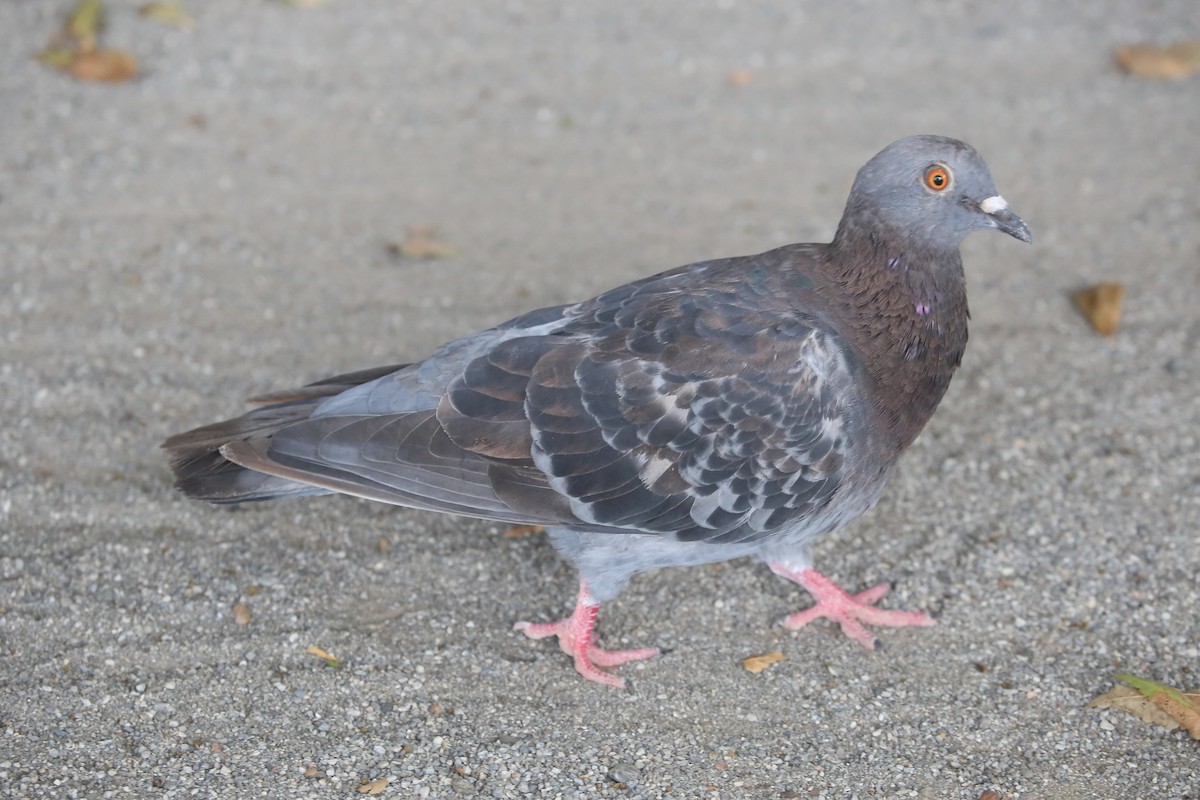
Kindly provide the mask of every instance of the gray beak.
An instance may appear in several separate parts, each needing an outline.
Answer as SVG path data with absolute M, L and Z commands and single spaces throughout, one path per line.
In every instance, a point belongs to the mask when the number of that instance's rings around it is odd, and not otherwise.
M 999 194 L 985 199 L 979 203 L 979 208 L 991 221 L 993 226 L 999 230 L 1027 243 L 1032 243 L 1032 234 L 1025 222 L 1009 208 L 1007 203 Z

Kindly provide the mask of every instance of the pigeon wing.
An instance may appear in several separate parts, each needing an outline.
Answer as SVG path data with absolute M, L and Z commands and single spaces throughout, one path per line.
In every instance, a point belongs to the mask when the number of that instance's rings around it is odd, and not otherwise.
M 581 530 L 660 533 L 686 540 L 740 541 L 759 537 L 818 513 L 842 485 L 846 457 L 862 430 L 862 405 L 854 388 L 854 360 L 830 325 L 804 309 L 812 284 L 779 264 L 801 254 L 776 251 L 761 256 L 696 264 L 616 289 L 584 304 L 535 312 L 477 336 L 473 344 L 407 369 L 450 377 L 434 408 L 412 409 L 401 372 L 355 389 L 361 400 L 333 399 L 310 420 L 284 428 L 268 442 L 235 443 L 221 451 L 238 464 L 334 490 L 413 507 L 501 520 L 565 525 Z
M 574 528 L 589 530 L 621 530 L 668 534 L 683 540 L 742 541 L 757 538 L 816 515 L 842 486 L 847 456 L 864 437 L 863 406 L 854 379 L 855 360 L 829 325 L 803 307 L 812 302 L 811 283 L 778 269 L 778 253 L 731 262 L 710 262 L 627 292 L 610 293 L 581 308 L 576 328 L 588 327 L 588 334 L 548 350 L 533 366 L 519 407 L 530 437 L 520 443 L 547 484 L 496 481 L 506 467 L 493 467 L 493 484 L 506 504 L 535 513 L 550 499 L 568 501 Z M 464 447 L 486 438 L 485 429 L 501 421 L 484 418 L 452 388 L 438 415 Z M 470 384 L 476 401 L 498 386 Z

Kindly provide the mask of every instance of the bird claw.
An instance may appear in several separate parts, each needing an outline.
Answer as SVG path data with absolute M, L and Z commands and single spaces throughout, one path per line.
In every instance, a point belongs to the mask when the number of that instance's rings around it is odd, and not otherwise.
M 796 630 L 819 618 L 825 618 L 837 623 L 844 634 L 869 650 L 875 649 L 876 637 L 864 626 L 868 624 L 890 627 L 931 626 L 937 624 L 933 618 L 923 613 L 880 609 L 873 606 L 889 591 L 890 586 L 882 583 L 855 594 L 849 594 L 817 571 L 810 569 L 795 571 L 773 564 L 773 571 L 796 582 L 812 594 L 817 603 L 812 608 L 786 616 L 781 625 L 791 630 Z
M 605 650 L 591 643 L 598 613 L 598 606 L 587 593 L 586 587 L 582 586 L 575 610 L 570 617 L 554 622 L 545 623 L 517 622 L 513 628 L 521 631 L 528 637 L 534 639 L 557 637 L 560 649 L 573 658 L 576 670 L 586 680 L 622 689 L 626 686 L 625 681 L 620 677 L 604 671 L 600 667 L 615 667 L 633 661 L 645 660 L 662 654 L 660 649 L 655 647 L 623 650 Z

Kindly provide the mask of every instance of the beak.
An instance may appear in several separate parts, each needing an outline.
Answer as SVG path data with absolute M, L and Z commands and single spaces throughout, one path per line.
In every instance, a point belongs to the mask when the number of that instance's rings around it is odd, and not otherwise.
M 1025 222 L 1009 208 L 1007 202 L 998 194 L 985 199 L 979 203 L 979 210 L 989 218 L 992 225 L 999 230 L 1027 243 L 1032 243 L 1032 234 Z

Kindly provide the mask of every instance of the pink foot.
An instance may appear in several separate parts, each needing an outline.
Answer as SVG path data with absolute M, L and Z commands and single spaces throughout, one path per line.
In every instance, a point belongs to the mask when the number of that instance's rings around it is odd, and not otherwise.
M 571 617 L 556 622 L 544 623 L 517 622 L 513 628 L 523 631 L 528 638 L 539 639 L 556 635 L 562 651 L 573 657 L 576 670 L 587 680 L 621 689 L 625 688 L 624 679 L 602 670 L 597 667 L 614 667 L 628 662 L 648 659 L 660 654 L 660 650 L 656 647 L 615 651 L 598 648 L 591 643 L 599 607 L 589 594 L 586 585 L 582 581 L 576 607 Z
M 797 583 L 813 595 L 817 603 L 811 608 L 788 616 L 782 623 L 785 628 L 795 630 L 818 618 L 827 618 L 839 624 L 844 634 L 858 642 L 867 649 L 874 649 L 876 637 L 864 627 L 864 623 L 892 627 L 931 626 L 936 624 L 935 620 L 923 613 L 877 609 L 873 605 L 889 591 L 888 584 L 880 584 L 851 596 L 822 574 L 811 568 L 795 570 L 781 563 L 770 564 L 774 572 Z

